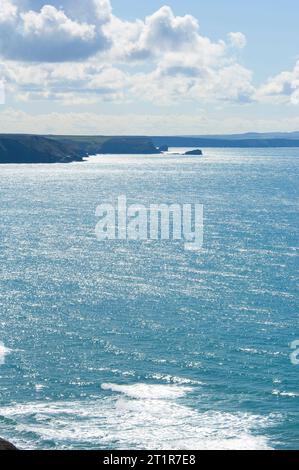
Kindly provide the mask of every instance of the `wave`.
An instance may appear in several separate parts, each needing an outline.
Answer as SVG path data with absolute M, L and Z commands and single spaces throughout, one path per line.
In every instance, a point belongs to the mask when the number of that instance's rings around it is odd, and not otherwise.
M 280 351 L 271 351 L 260 349 L 260 350 L 253 348 L 239 348 L 238 351 L 250 354 L 268 355 L 273 356 L 277 356 L 282 355 L 284 354 Z M 263 322 L 262 324 L 264 324 Z
M 47 388 L 47 386 L 43 384 L 35 384 L 35 388 L 36 392 L 39 392 L 46 388 Z
M 150 374 L 146 376 L 147 379 L 151 379 L 158 380 L 168 383 L 178 384 L 182 385 L 186 384 L 197 385 L 202 385 L 202 382 L 199 381 L 186 378 L 177 376 L 173 376 L 169 374 L 166 374 L 156 373 L 154 374 Z
M 294 392 L 292 392 L 280 391 L 276 389 L 272 391 L 272 395 L 284 397 L 288 397 L 293 398 L 299 397 L 299 394 Z
M 148 384 L 140 383 L 132 385 L 121 385 L 110 383 L 105 383 L 100 387 L 104 390 L 108 390 L 121 393 L 133 398 L 140 399 L 161 400 L 168 399 L 172 399 L 184 396 L 188 392 L 193 389 L 189 387 L 182 387 L 174 385 L 164 385 Z
M 129 385 L 123 385 L 112 383 L 103 383 L 104 396 L 95 399 L 53 402 L 37 402 L 4 407 L 0 408 L 3 423 L 7 423 L 3 432 L 21 448 L 47 448 L 51 442 L 51 448 L 64 449 L 171 449 L 226 450 L 267 449 L 271 448 L 266 433 L 266 428 L 271 425 L 274 418 L 258 416 L 247 413 L 228 413 L 214 410 L 202 412 L 186 406 L 184 396 L 196 388 L 171 384 L 159 385 L 140 383 Z

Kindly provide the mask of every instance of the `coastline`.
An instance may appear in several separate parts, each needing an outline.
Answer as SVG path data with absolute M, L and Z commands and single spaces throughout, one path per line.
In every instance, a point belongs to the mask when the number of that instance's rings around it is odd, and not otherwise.
M 144 154 L 148 155 L 162 153 L 154 145 L 150 138 L 144 137 L 112 137 L 98 136 L 94 137 L 78 136 L 52 136 L 9 134 L 0 134 L 0 164 L 7 164 L 61 163 L 82 162 L 91 155 L 102 154 Z
M 238 139 L 231 136 L 212 137 L 180 136 L 151 137 L 143 136 L 121 136 L 47 135 L 23 134 L 0 134 L 0 164 L 68 163 L 85 161 L 91 155 L 123 154 L 140 155 L 148 155 L 161 154 L 170 147 L 178 147 L 198 149 L 188 151 L 185 155 L 202 155 L 200 148 L 274 148 L 299 147 L 299 138 L 293 138 L 277 135 L 266 136 L 260 135 L 240 135 Z

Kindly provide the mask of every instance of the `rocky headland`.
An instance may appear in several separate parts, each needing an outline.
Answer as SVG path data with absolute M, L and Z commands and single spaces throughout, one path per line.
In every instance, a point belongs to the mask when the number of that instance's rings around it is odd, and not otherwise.
M 79 162 L 91 155 L 102 154 L 156 154 L 161 152 L 154 145 L 151 139 L 146 137 L 119 137 L 89 136 L 48 136 L 7 134 L 0 134 L 0 164 L 19 163 L 25 164 L 42 163 L 60 163 Z

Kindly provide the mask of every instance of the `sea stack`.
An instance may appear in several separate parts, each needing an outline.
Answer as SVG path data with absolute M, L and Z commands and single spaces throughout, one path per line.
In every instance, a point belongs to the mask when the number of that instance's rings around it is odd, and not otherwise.
M 202 156 L 203 154 L 202 150 L 198 149 L 194 149 L 196 150 L 193 150 L 185 152 L 185 155 L 197 155 Z

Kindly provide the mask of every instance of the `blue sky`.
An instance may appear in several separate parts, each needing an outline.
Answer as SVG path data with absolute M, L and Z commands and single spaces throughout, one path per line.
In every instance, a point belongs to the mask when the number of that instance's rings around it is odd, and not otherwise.
M 298 21 L 299 5 L 295 0 L 267 0 L 244 2 L 233 0 L 185 1 L 89 0 L 0 0 L 0 78 L 5 82 L 6 102 L 0 106 L 0 123 L 3 132 L 142 134 L 191 134 L 281 130 L 288 131 L 299 129 L 299 35 Z

